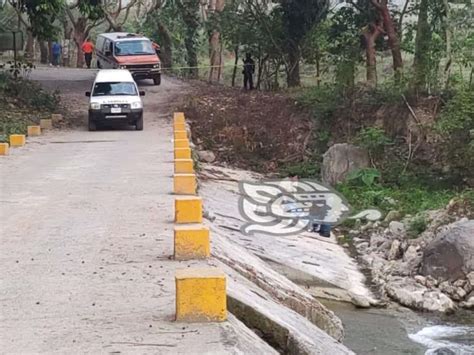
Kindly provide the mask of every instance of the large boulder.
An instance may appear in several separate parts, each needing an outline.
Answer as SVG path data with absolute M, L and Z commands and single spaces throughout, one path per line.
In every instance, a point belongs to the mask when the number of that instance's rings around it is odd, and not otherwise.
M 385 290 L 390 297 L 401 304 L 414 309 L 425 311 L 434 311 L 446 313 L 452 312 L 455 308 L 454 302 L 447 296 L 437 290 L 430 290 L 413 279 L 409 278 L 400 278 L 394 278 L 385 285 Z
M 470 272 L 474 271 L 474 220 L 466 220 L 453 223 L 447 226 L 435 236 L 435 237 L 426 247 L 423 254 L 421 273 L 424 275 L 429 275 L 435 278 L 445 280 L 455 280 L 466 277 Z
M 329 148 L 327 152 L 323 155 L 322 172 L 322 181 L 333 186 L 336 184 L 345 180 L 348 174 L 354 171 L 370 167 L 370 161 L 368 153 L 365 149 L 347 143 L 335 144 Z
M 201 150 L 197 152 L 197 153 L 199 160 L 207 163 L 211 163 L 215 161 L 216 157 L 215 154 L 211 151 L 205 150 Z

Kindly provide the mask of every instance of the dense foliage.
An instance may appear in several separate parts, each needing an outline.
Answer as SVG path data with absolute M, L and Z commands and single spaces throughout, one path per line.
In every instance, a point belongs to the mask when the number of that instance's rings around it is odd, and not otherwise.
M 34 38 L 46 49 L 45 41 L 66 38 L 73 40 L 79 54 L 82 41 L 94 31 L 125 30 L 145 33 L 161 45 L 161 56 L 164 67 L 176 74 L 222 82 L 233 86 L 240 82 L 242 61 L 246 53 L 250 53 L 256 62 L 255 87 L 261 90 L 276 90 L 287 87 L 301 86 L 305 88 L 290 92 L 296 103 L 313 116 L 310 140 L 295 143 L 305 147 L 305 153 L 294 160 L 286 160 L 277 167 L 282 173 L 295 172 L 302 176 L 318 176 L 323 152 L 333 143 L 350 142 L 366 148 L 370 152 L 371 168 L 353 173 L 341 188 L 357 205 L 380 204 L 379 196 L 400 200 L 401 209 L 411 212 L 410 204 L 416 209 L 439 205 L 467 186 L 474 186 L 472 167 L 474 163 L 474 66 L 474 5 L 469 0 L 405 0 L 401 3 L 387 0 L 353 0 L 333 2 L 325 0 L 133 0 L 126 2 L 119 0 L 80 0 L 76 2 L 61 0 L 9 0 L 10 5 L 19 13 L 31 49 Z M 81 58 L 78 54 L 77 66 L 82 66 Z
M 60 100 L 57 92 L 51 93 L 42 89 L 39 84 L 28 79 L 26 75 L 27 69 L 22 68 L 20 74 L 14 74 L 17 70 L 6 70 L 0 74 L 0 141 L 7 141 L 10 134 L 26 134 L 27 124 L 38 124 L 40 118 L 48 115 L 57 109 Z M 17 64 L 17 66 L 22 66 L 27 67 L 27 64 Z

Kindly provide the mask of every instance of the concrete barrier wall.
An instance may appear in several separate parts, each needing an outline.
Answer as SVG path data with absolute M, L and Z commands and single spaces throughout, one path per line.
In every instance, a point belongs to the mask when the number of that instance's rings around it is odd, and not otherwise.
M 197 179 L 192 158 L 184 113 L 174 113 L 173 121 L 174 135 L 174 165 L 173 186 L 175 197 L 174 257 L 175 260 L 184 260 L 205 259 L 210 257 L 210 236 L 209 227 L 202 224 L 202 215 L 203 211 L 202 200 L 197 194 Z M 227 320 L 226 275 L 217 268 L 206 267 L 204 268 L 188 268 L 176 271 L 175 279 L 176 287 L 176 320 L 187 322 L 218 322 Z

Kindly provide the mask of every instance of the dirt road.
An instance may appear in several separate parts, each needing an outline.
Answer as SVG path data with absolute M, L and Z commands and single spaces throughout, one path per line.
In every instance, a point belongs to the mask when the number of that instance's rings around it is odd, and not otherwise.
M 84 124 L 75 130 L 49 132 L 40 137 L 29 139 L 26 147 L 12 150 L 11 155 L 0 160 L 1 179 L 0 318 L 0 348 L 2 353 L 218 353 L 253 352 L 260 345 L 259 353 L 272 351 L 264 343 L 233 317 L 227 323 L 204 325 L 179 324 L 173 321 L 174 309 L 174 269 L 197 264 L 197 262 L 179 262 L 171 260 L 173 239 L 172 233 L 173 225 L 171 109 L 185 86 L 177 81 L 165 79 L 160 87 L 145 85 L 145 129 L 141 133 L 132 129 L 87 132 Z M 82 93 L 90 88 L 94 73 L 85 70 L 43 69 L 36 72 L 33 77 L 48 87 L 61 89 L 68 104 L 75 106 L 79 116 L 85 117 L 88 102 Z

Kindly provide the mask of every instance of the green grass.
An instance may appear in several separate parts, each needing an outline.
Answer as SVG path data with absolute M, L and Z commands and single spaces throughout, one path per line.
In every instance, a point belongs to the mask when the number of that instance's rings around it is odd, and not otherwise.
M 379 184 L 370 186 L 356 186 L 345 183 L 337 186 L 337 190 L 345 197 L 354 209 L 358 211 L 369 208 L 375 208 L 385 213 L 391 210 L 398 210 L 404 215 L 409 214 L 413 215 L 423 211 L 442 208 L 446 206 L 451 199 L 457 196 L 463 195 L 467 197 L 472 194 L 472 190 L 466 190 L 462 193 L 452 190 L 435 190 L 427 188 L 423 186 L 403 186 L 399 187 L 391 186 L 383 186 Z

